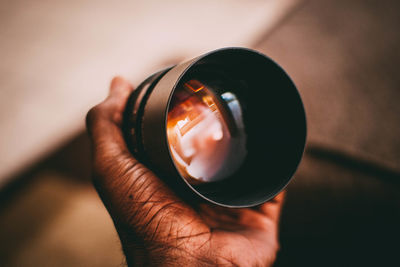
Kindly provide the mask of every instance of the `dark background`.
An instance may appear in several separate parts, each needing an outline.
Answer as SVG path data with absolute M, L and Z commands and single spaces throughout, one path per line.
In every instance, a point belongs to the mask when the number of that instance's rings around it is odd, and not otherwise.
M 333 1 L 309 1 L 300 7 L 283 23 L 257 45 L 258 49 L 270 55 L 289 72 L 300 89 L 305 105 L 309 123 L 308 146 L 303 160 L 293 182 L 289 185 L 286 205 L 283 211 L 281 230 L 281 250 L 276 266 L 399 266 L 398 254 L 400 233 L 400 87 L 399 69 L 400 57 L 400 36 L 397 31 L 400 25 L 399 4 L 395 1 Z

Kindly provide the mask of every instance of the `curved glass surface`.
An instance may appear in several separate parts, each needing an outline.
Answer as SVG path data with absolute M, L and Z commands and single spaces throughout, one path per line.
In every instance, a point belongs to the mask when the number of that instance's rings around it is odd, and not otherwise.
M 242 113 L 242 108 L 239 100 L 233 92 L 227 88 L 207 83 L 198 79 L 190 79 L 175 90 L 170 103 L 167 121 L 167 135 L 170 151 L 180 175 L 192 184 L 220 181 L 227 178 L 240 168 L 246 156 L 246 136 Z

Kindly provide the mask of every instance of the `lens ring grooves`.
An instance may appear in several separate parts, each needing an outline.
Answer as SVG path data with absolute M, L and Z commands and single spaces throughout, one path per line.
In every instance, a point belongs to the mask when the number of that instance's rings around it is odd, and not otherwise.
M 147 102 L 149 96 L 157 83 L 172 67 L 170 67 L 154 74 L 149 77 L 138 86 L 132 93 L 128 99 L 123 116 L 124 117 L 122 129 L 126 141 L 129 149 L 131 153 L 142 160 L 144 160 L 144 154 L 145 156 L 142 140 L 142 124 L 144 108 Z
M 187 195 L 188 199 L 198 199 L 226 207 L 237 208 L 258 205 L 270 199 L 285 187 L 292 177 L 298 166 L 305 147 L 307 128 L 304 106 L 299 92 L 294 83 L 283 69 L 276 62 L 265 55 L 251 49 L 230 47 L 215 50 L 177 65 L 164 72 L 154 74 L 142 83 L 129 99 L 125 115 L 124 132 L 129 149 L 180 195 Z M 217 180 L 198 185 L 191 184 L 179 172 L 169 146 L 169 141 L 166 134 L 169 110 L 176 104 L 173 100 L 176 90 L 187 81 L 197 80 L 218 93 L 215 101 L 221 101 L 221 110 L 229 110 L 229 105 L 224 105 L 226 100 L 218 94 L 227 90 L 235 95 L 244 111 L 242 124 L 250 138 L 246 138 L 246 146 L 248 153 L 242 167 L 226 180 Z M 182 128 L 187 123 L 180 120 Z

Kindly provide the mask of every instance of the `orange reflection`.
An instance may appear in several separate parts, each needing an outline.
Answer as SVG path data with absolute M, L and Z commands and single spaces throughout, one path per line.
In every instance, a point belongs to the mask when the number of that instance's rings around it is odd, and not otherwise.
M 225 157 L 229 149 L 230 135 L 226 123 L 222 117 L 220 109 L 216 103 L 217 99 L 213 92 L 200 82 L 196 80 L 191 80 L 183 85 L 183 90 L 175 92 L 179 100 L 170 110 L 168 114 L 167 127 L 167 133 L 170 149 L 176 165 L 182 176 L 192 183 L 204 181 L 213 181 L 223 165 Z

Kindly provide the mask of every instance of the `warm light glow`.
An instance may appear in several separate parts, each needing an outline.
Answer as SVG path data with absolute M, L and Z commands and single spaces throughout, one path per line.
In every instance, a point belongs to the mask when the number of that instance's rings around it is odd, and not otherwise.
M 228 128 L 227 122 L 224 118 L 226 111 L 221 110 L 221 104 L 215 103 L 219 101 L 213 91 L 197 80 L 190 80 L 184 84 L 183 90 L 175 92 L 177 101 L 171 106 L 168 114 L 167 129 L 167 134 L 171 153 L 178 169 L 182 176 L 192 183 L 214 181 L 222 178 L 230 170 L 223 170 L 225 161 L 229 153 L 232 152 L 232 139 L 231 134 Z
M 194 92 L 197 92 L 203 89 L 204 87 L 204 85 L 198 81 L 196 80 L 191 80 L 187 82 L 183 85 L 188 88 Z

